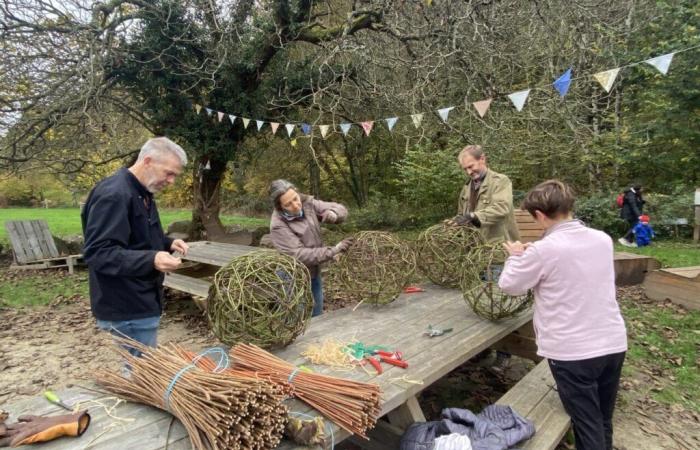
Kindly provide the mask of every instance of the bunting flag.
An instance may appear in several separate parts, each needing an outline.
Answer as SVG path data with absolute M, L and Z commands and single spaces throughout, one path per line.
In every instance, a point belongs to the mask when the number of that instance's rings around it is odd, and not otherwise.
M 324 138 L 325 138 L 329 131 L 330 127 L 329 125 L 320 125 L 319 128 L 323 139 Z
M 620 68 L 615 68 L 607 71 L 599 72 L 593 75 L 596 81 L 598 81 L 606 92 L 610 92 L 610 91 L 619 72 Z
M 291 137 L 295 127 L 295 124 L 286 124 L 285 127 L 287 131 L 289 137 Z
M 571 82 L 572 69 L 570 68 L 556 80 L 554 81 L 553 86 L 559 93 L 560 97 L 564 97 L 567 93 L 569 89 Z
M 248 129 L 247 128 L 249 124 L 251 119 L 243 117 L 241 117 L 244 127 L 244 129 Z
M 229 113 L 229 118 L 232 125 L 234 124 L 237 116 L 230 114 Z
M 257 131 L 260 131 L 263 126 L 265 122 L 261 120 L 256 120 Z
M 341 122 L 340 127 L 344 135 L 347 136 L 348 133 L 352 125 L 353 124 L 347 123 L 342 123 Z
M 295 138 L 291 139 L 290 143 L 292 147 L 296 147 L 297 145 L 297 140 L 298 139 Z
M 416 128 L 418 128 L 421 124 L 423 118 L 423 114 L 421 113 L 417 114 L 415 114 L 411 115 L 412 120 L 415 127 Z
M 398 120 L 398 117 L 391 117 L 393 118 L 389 118 L 385 119 L 388 128 L 390 132 L 394 129 L 393 128 Z
M 511 101 L 519 113 L 522 110 L 530 92 L 530 88 L 525 90 L 519 91 L 509 94 L 508 97 Z
M 303 123 L 301 126 L 302 131 L 304 135 L 308 136 L 311 132 L 312 131 L 312 127 L 311 125 L 307 123 Z
M 204 170 L 211 170 L 211 166 L 210 161 L 208 158 L 206 165 L 205 164 Z
M 649 59 L 644 62 L 656 68 L 661 74 L 666 75 L 673 59 L 674 53 L 669 53 L 664 55 L 663 55 Z
M 493 99 L 489 97 L 489 99 L 473 102 L 472 104 L 481 118 L 483 118 L 490 107 L 490 105 Z
M 218 120 L 220 122 L 222 121 L 225 115 L 223 112 L 217 112 Z
M 270 122 L 271 130 L 272 130 L 272 134 L 275 135 L 278 128 L 280 124 L 281 123 L 274 122 Z
M 445 123 L 447 123 L 449 113 L 453 108 L 454 110 L 454 106 L 450 107 L 448 107 L 440 109 L 437 111 L 440 117 L 443 121 Z
M 208 116 L 211 116 L 213 112 L 213 110 L 209 108 L 205 108 Z
M 364 121 L 366 122 L 361 122 L 361 125 L 364 131 L 366 136 L 370 136 L 369 135 L 373 127 L 374 121 Z
M 194 107 L 196 111 L 197 114 L 200 114 L 200 112 L 202 108 L 203 107 L 199 104 L 195 104 Z

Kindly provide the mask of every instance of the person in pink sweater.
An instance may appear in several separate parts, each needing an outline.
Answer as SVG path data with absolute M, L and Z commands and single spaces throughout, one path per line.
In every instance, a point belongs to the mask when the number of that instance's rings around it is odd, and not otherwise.
M 533 288 L 535 298 L 533 323 L 539 355 L 547 359 L 561 400 L 572 420 L 577 450 L 612 450 L 612 420 L 619 381 L 627 347 L 626 329 L 616 298 L 612 239 L 605 233 L 587 227 L 572 216 L 575 199 L 572 188 L 557 180 L 547 180 L 527 193 L 522 205 L 545 230 L 543 238 L 532 243 L 508 242 L 504 245 L 509 254 L 498 283 L 501 290 L 510 295 L 520 295 Z

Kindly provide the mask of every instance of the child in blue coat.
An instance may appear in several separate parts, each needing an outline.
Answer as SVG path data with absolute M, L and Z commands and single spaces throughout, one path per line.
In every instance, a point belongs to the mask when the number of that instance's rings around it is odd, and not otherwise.
M 635 237 L 637 247 L 641 247 L 649 245 L 651 241 L 655 236 L 654 230 L 652 228 L 649 224 L 649 215 L 642 215 L 639 222 L 634 226 L 633 230 Z

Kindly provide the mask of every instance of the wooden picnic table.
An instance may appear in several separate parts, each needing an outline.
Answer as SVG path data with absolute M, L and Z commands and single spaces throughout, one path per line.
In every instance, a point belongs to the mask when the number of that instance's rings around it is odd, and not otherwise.
M 509 320 L 494 322 L 477 317 L 465 303 L 459 291 L 426 284 L 425 292 L 402 295 L 391 304 L 379 307 L 362 305 L 354 311 L 348 308 L 333 311 L 312 319 L 306 333 L 285 349 L 275 352 L 280 357 L 296 365 L 304 364 L 318 372 L 380 384 L 382 391 L 382 413 L 389 420 L 380 422 L 371 435 L 376 448 L 394 448 L 399 434 L 411 423 L 425 419 L 416 399 L 417 394 L 481 351 L 493 345 L 531 321 L 532 313 L 528 310 Z M 63 438 L 41 446 L 46 450 L 79 449 L 109 450 L 137 448 L 142 450 L 171 449 L 192 449 L 183 426 L 169 414 L 156 408 L 132 403 L 122 404 L 110 412 L 113 417 L 108 416 L 104 408 L 88 402 L 93 419 L 90 429 L 79 439 Z M 309 344 L 318 343 L 329 338 L 345 341 L 361 341 L 366 344 L 383 345 L 402 351 L 410 366 L 406 369 L 383 364 L 384 373 L 380 375 L 359 369 L 349 372 L 337 372 L 326 367 L 310 365 L 300 354 Z M 11 412 L 11 418 L 24 413 L 45 414 L 65 413 L 38 396 L 27 401 L 2 407 Z M 101 401 L 109 405 L 109 395 L 75 387 L 59 392 L 65 402 L 71 404 L 87 401 Z M 452 332 L 432 338 L 423 335 L 429 325 L 441 328 L 453 328 Z M 298 401 L 290 401 L 291 411 L 317 414 Z M 333 425 L 335 444 L 348 437 L 347 433 Z M 284 442 L 279 448 L 287 450 L 298 447 L 288 442 Z M 423 384 L 402 382 L 403 377 Z M 381 443 L 381 439 L 395 439 L 390 443 Z M 119 421 L 116 417 L 124 418 L 130 421 Z

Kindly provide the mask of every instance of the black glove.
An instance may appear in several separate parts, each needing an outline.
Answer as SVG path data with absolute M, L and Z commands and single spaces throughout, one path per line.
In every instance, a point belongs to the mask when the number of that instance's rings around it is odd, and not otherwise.
M 477 228 L 481 227 L 481 223 L 477 216 L 472 212 L 470 212 L 465 214 L 456 216 L 452 219 L 447 222 L 451 225 L 461 226 L 465 226 L 472 225 Z

